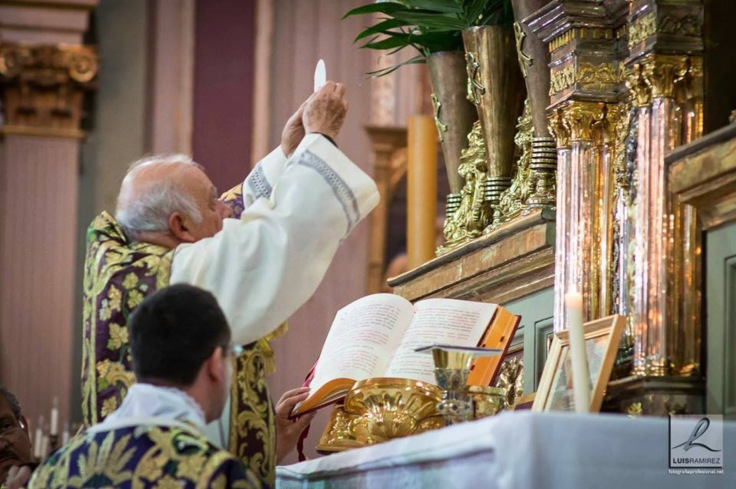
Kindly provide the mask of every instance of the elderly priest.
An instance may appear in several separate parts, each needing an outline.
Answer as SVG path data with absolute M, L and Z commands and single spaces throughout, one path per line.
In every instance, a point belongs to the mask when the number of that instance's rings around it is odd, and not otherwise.
M 84 285 L 84 333 L 82 378 L 84 419 L 87 427 L 99 422 L 118 408 L 134 380 L 126 324 L 130 315 L 145 297 L 171 283 L 188 283 L 212 292 L 223 310 L 232 329 L 233 343 L 246 346 L 236 362 L 229 405 L 218 422 L 208 426 L 210 438 L 227 447 L 268 484 L 274 481 L 277 438 L 274 415 L 264 378 L 273 367 L 268 340 L 284 328 L 278 327 L 314 293 L 341 242 L 376 205 L 379 197 L 375 183 L 333 144 L 347 112 L 344 86 L 331 81 L 310 97 L 286 124 L 280 146 L 259 163 L 245 180 L 218 200 L 216 190 L 200 166 L 180 156 L 150 157 L 133 164 L 122 184 L 115 217 L 103 211 L 88 229 Z

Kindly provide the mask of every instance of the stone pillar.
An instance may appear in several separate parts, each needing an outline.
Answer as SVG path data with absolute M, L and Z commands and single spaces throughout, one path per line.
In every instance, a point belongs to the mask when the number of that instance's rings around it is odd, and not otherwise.
M 40 414 L 48 414 L 54 397 L 58 397 L 61 422 L 69 418 L 73 372 L 74 282 L 76 263 L 79 142 L 84 136 L 81 125 L 85 92 L 92 89 L 98 68 L 96 51 L 80 44 L 88 23 L 89 13 L 97 1 L 74 1 L 36 2 L 7 1 L 0 5 L 0 92 L 3 110 L 0 131 L 0 298 L 0 381 L 17 394 L 31 422 L 35 424 Z

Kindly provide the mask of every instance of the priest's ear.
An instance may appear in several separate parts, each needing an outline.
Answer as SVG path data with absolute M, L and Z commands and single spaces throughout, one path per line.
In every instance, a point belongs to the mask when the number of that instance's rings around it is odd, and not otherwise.
M 197 241 L 191 231 L 192 227 L 192 223 L 191 219 L 178 211 L 174 211 L 169 217 L 168 222 L 170 233 L 181 243 L 191 243 Z

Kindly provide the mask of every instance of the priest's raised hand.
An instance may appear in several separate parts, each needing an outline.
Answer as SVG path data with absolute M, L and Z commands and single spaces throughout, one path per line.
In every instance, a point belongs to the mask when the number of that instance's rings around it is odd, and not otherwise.
M 212 291 L 231 325 L 234 344 L 245 345 L 232 385 L 230 411 L 215 425 L 209 425 L 211 439 L 234 452 L 267 483 L 273 483 L 276 452 L 274 420 L 264 377 L 274 366 L 268 339 L 285 329 L 279 326 L 315 293 L 340 243 L 377 204 L 379 197 L 375 183 L 332 143 L 343 124 L 347 107 L 344 87 L 331 81 L 308 99 L 285 126 L 281 145 L 257 164 L 245 180 L 219 198 L 203 167 L 182 155 L 158 155 L 135 161 L 122 182 L 115 216 L 103 211 L 88 230 L 84 283 L 83 362 L 83 413 L 87 426 L 99 422 L 118 407 L 133 381 L 126 321 L 143 298 L 170 283 L 184 282 Z
M 303 121 L 305 129 L 307 133 L 317 133 L 329 137 L 333 142 L 336 138 L 344 122 L 348 107 L 348 103 L 345 97 L 346 90 L 343 84 L 329 81 L 307 101 L 304 110 Z

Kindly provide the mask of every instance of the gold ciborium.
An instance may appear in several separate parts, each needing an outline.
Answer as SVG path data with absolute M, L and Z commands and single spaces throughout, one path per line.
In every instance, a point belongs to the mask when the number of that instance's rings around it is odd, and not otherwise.
M 423 382 L 408 379 L 392 378 L 375 378 L 361 381 L 355 384 L 345 397 L 344 412 L 351 417 L 349 429 L 358 445 L 370 445 L 401 437 L 419 433 L 444 426 L 444 421 L 437 410 L 437 404 L 441 398 L 441 390 L 436 386 Z

